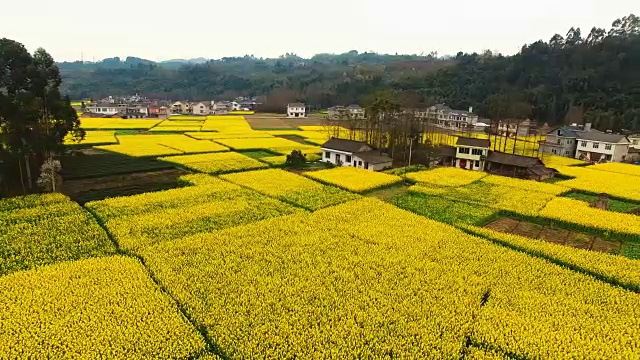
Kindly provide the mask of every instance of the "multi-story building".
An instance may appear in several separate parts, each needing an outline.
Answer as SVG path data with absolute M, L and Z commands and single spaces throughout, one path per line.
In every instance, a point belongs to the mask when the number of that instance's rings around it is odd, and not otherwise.
M 625 135 L 604 133 L 590 130 L 591 131 L 581 131 L 577 133 L 577 145 L 575 158 L 585 160 L 592 162 L 621 162 L 626 160 L 631 143 Z
M 328 109 L 329 113 L 328 114 L 329 118 L 337 120 L 342 119 L 364 119 L 366 114 L 366 110 L 357 104 L 353 104 L 348 106 L 335 106 Z
M 465 169 L 480 171 L 484 171 L 485 167 L 485 163 L 489 152 L 490 144 L 490 140 L 486 139 L 469 138 L 465 137 L 459 137 L 456 144 L 456 152 L 454 162 L 455 160 L 454 166 Z
M 550 131 L 546 135 L 546 139 L 544 143 L 541 147 L 542 152 L 555 155 L 567 157 L 574 157 L 577 149 L 577 136 L 578 128 L 573 126 L 563 126 Z
M 211 107 L 210 102 L 196 102 L 192 104 L 191 109 L 192 109 L 191 113 L 195 115 L 209 115 L 211 112 Z
M 109 103 L 98 103 L 94 104 L 86 105 L 86 112 L 107 115 L 114 115 L 120 113 L 122 109 L 118 105 Z
M 531 130 L 534 126 L 534 122 L 528 119 L 524 120 L 511 120 L 497 121 L 494 130 L 497 130 L 498 134 L 502 136 L 508 137 L 521 136 L 526 136 L 530 134 Z
M 460 110 L 455 110 L 443 104 L 437 104 L 424 110 L 415 111 L 415 116 L 419 118 L 425 118 L 430 120 L 434 124 L 439 127 L 448 129 L 459 130 L 475 127 L 479 117 L 473 113 L 473 109 L 471 106 L 468 111 Z
M 306 105 L 303 103 L 291 103 L 287 105 L 287 117 L 292 118 L 302 118 L 306 117 Z

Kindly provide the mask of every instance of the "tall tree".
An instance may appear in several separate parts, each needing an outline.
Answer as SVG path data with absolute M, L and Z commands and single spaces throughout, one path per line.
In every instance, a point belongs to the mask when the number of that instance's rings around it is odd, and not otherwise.
M 51 155 L 58 151 L 68 133 L 72 132 L 74 136 L 83 136 L 77 116 L 67 99 L 61 97 L 59 89 L 61 81 L 58 69 L 50 55 L 42 49 L 38 49 L 33 56 L 20 43 L 4 38 L 0 40 L 0 159 L 5 165 L 2 169 L 6 179 L 17 172 L 20 176 L 19 180 L 24 192 L 34 186 L 33 171 L 38 171 L 39 165 L 44 159 L 45 155 Z

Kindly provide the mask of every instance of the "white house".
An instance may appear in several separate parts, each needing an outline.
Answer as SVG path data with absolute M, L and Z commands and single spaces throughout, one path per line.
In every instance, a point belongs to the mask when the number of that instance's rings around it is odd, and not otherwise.
M 194 115 L 208 115 L 211 113 L 210 108 L 210 103 L 208 102 L 197 102 L 192 104 L 191 110 Z
M 100 103 L 96 104 L 93 104 L 86 106 L 86 112 L 101 114 L 108 115 L 114 115 L 120 112 L 121 112 L 121 108 L 114 104 L 110 103 Z
M 177 101 L 178 102 L 174 102 L 171 106 L 171 111 L 172 113 L 176 113 L 183 114 L 188 113 L 189 106 L 189 102 L 185 102 Z
M 577 133 L 577 146 L 575 158 L 580 159 L 587 160 L 591 162 L 620 162 L 626 159 L 631 143 L 625 135 L 604 133 L 597 131 L 582 131 Z
M 287 105 L 287 117 L 292 118 L 302 118 L 306 117 L 306 105 L 303 103 L 291 103 Z
M 630 148 L 639 149 L 640 149 L 640 133 L 635 133 L 627 136 L 627 137 L 631 144 L 630 143 Z
M 478 171 L 484 171 L 487 158 L 490 146 L 490 140 L 486 139 L 469 138 L 465 137 L 459 137 L 456 144 L 455 162 L 453 166 L 461 168 Z
M 462 110 L 455 110 L 443 104 L 437 104 L 423 111 L 416 111 L 415 116 L 419 118 L 426 118 L 430 120 L 439 127 L 449 129 L 464 129 L 474 127 L 480 117 L 473 113 L 473 109 L 471 106 L 468 111 Z
M 321 161 L 339 166 L 349 166 L 356 167 L 373 171 L 378 171 L 392 166 L 392 158 L 385 154 L 381 154 L 380 151 L 365 142 L 344 139 L 332 138 L 321 146 L 323 152 Z

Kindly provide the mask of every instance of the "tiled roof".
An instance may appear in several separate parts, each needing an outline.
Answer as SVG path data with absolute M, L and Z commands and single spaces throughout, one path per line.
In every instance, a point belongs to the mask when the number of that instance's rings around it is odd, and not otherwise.
M 457 141 L 456 145 L 463 146 L 477 147 L 488 148 L 490 147 L 490 140 L 486 139 L 482 139 L 463 137 L 459 137 Z
M 538 158 L 512 154 L 504 153 L 500 152 L 492 151 L 486 161 L 490 162 L 508 165 L 520 167 L 532 167 L 541 163 L 541 162 Z
M 610 143 L 618 143 L 626 139 L 625 135 L 615 134 L 610 134 L 594 131 L 577 131 L 577 139 L 581 140 L 598 141 Z
M 354 153 L 354 155 L 371 164 L 377 164 L 391 162 L 393 161 L 391 157 L 385 154 L 380 154 L 376 151 L 367 151 L 363 152 L 358 152 Z
M 355 153 L 357 152 L 370 151 L 375 148 L 364 142 L 352 140 L 335 138 L 331 138 L 331 139 L 324 143 L 321 148 L 331 149 L 341 151 Z

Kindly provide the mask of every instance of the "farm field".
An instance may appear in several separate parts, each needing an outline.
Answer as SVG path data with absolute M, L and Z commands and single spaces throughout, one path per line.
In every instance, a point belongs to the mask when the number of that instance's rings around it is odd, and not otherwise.
M 0 200 L 0 304 L 0 358 L 263 359 L 303 358 L 342 359 L 360 358 L 511 359 L 637 359 L 640 350 L 640 225 L 637 169 L 631 165 L 587 166 L 577 161 L 546 157 L 565 177 L 554 183 L 534 182 L 451 168 L 412 168 L 410 172 L 375 173 L 351 167 L 327 168 L 320 163 L 293 169 L 283 166 L 288 151 L 301 150 L 311 159 L 317 159 L 318 146 L 328 135 L 320 125 L 289 126 L 297 120 L 235 116 L 175 117 L 144 128 L 110 128 L 113 119 L 89 119 L 96 136 L 114 137 L 115 143 L 88 142 L 63 158 L 63 189 L 70 194 L 39 194 Z M 596 207 L 601 191 L 609 195 L 607 206 Z M 274 125 L 257 130 L 255 122 Z M 607 186 L 607 178 L 622 182 Z

